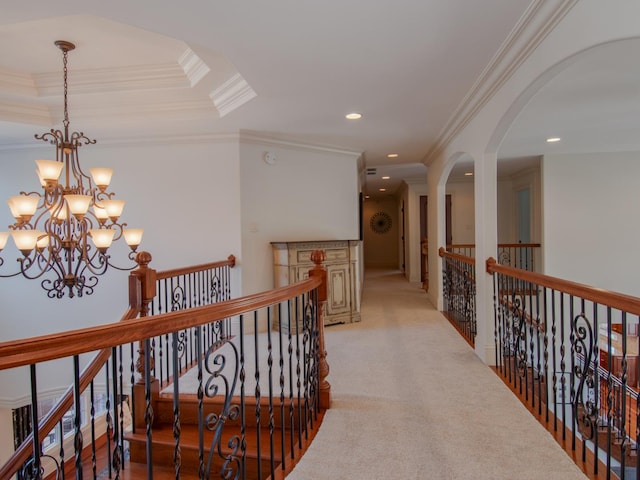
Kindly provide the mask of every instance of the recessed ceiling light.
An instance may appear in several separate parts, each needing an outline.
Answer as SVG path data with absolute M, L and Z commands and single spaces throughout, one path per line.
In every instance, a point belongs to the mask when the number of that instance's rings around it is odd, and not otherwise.
M 397 158 L 398 156 L 398 154 L 396 153 L 390 153 L 386 156 L 389 158 Z
M 362 118 L 362 114 L 361 113 L 353 112 L 352 113 L 348 113 L 345 117 L 346 119 L 353 120 L 361 119 Z
M 383 176 L 382 178 L 383 180 L 387 180 L 391 178 L 390 176 Z
M 380 188 L 379 191 L 382 192 L 386 192 L 386 189 L 384 188 Z
M 464 175 L 467 176 L 473 176 L 473 172 L 465 172 Z
M 553 143 L 561 141 L 561 138 L 559 137 L 549 137 L 551 138 L 547 138 L 546 141 L 548 143 Z

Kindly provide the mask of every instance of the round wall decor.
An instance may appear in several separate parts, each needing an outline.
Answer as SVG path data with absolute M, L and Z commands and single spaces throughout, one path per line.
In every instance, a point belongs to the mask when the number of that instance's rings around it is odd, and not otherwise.
M 390 216 L 386 213 L 381 211 L 376 213 L 371 217 L 370 222 L 370 227 L 375 233 L 379 234 L 383 234 L 387 232 L 391 229 L 392 224 L 392 220 Z

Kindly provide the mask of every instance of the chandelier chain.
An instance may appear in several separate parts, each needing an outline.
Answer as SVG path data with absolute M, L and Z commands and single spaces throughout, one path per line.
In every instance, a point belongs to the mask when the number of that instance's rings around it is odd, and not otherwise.
M 63 51 L 63 75 L 64 81 L 63 86 L 64 84 L 64 117 L 63 124 L 66 128 L 69 126 L 68 105 L 68 69 L 67 65 L 68 57 L 68 52 L 65 48 Z

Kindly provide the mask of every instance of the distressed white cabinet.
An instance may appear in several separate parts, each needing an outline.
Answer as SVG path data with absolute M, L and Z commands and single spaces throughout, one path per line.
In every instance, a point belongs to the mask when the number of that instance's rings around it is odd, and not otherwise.
M 310 258 L 313 250 L 322 250 L 326 253 L 324 265 L 327 270 L 328 296 L 325 313 L 324 324 L 328 325 L 360 321 L 360 286 L 358 256 L 361 241 L 356 240 L 336 240 L 328 241 L 272 242 L 274 258 L 274 279 L 275 287 L 285 286 L 308 277 L 309 270 L 314 266 Z M 275 321 L 277 329 L 279 321 Z

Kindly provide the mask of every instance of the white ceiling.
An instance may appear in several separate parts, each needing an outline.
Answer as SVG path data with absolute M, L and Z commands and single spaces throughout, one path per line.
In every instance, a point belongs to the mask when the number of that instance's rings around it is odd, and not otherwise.
M 367 168 L 376 168 L 376 175 L 367 175 L 367 189 L 374 193 L 383 182 L 393 193 L 403 179 L 425 178 L 427 168 L 421 163 L 459 104 L 527 8 L 531 0 L 404 0 L 372 2 L 368 0 L 326 1 L 290 0 L 223 2 L 208 0 L 173 2 L 114 0 L 107 2 L 33 0 L 2 5 L 0 40 L 5 46 L 0 55 L 0 146 L 34 142 L 33 136 L 61 123 L 61 54 L 52 43 L 59 38 L 74 42 L 78 48 L 69 54 L 69 99 L 71 126 L 102 142 L 125 138 L 224 134 L 244 130 L 272 138 L 363 153 Z M 595 54 L 576 63 L 536 96 L 511 129 L 499 156 L 520 159 L 544 153 L 541 139 L 550 133 L 564 137 L 557 149 L 570 149 L 572 140 L 581 141 L 562 126 L 577 132 L 586 115 L 595 91 L 616 80 L 615 106 L 616 122 L 591 120 L 593 127 L 617 126 L 616 135 L 632 131 L 635 105 L 628 105 L 627 92 L 637 94 L 638 72 L 626 69 L 638 46 L 628 46 L 627 63 L 612 65 L 612 51 Z M 363 113 L 363 120 L 349 122 L 343 118 L 350 110 Z M 591 63 L 608 62 L 594 71 Z M 386 158 L 391 152 L 400 154 L 396 160 Z M 590 106 L 608 112 L 604 104 Z M 379 180 L 384 174 L 393 177 L 388 181 Z M 610 137 L 619 146 L 623 140 Z M 582 110 L 573 110 L 576 101 Z

